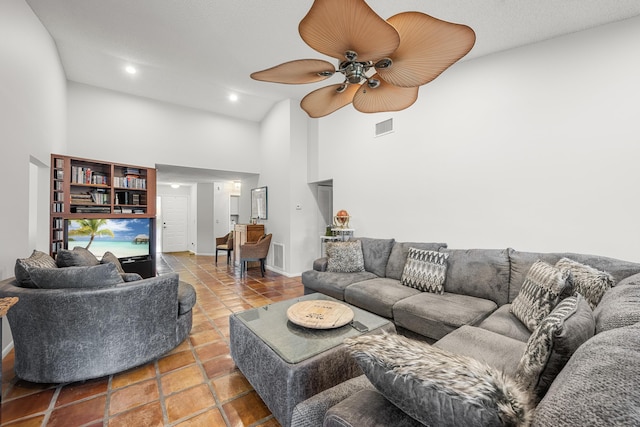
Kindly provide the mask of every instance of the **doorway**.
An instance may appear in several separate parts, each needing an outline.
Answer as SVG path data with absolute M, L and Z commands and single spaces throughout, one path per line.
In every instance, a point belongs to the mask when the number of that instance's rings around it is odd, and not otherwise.
M 162 252 L 183 252 L 188 250 L 188 224 L 189 196 L 160 196 L 160 213 L 161 217 L 159 223 L 162 232 L 158 234 L 159 238 L 158 246 Z

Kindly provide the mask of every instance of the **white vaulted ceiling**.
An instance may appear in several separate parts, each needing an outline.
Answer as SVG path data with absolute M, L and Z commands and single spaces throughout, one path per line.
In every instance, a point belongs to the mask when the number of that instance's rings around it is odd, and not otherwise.
M 275 102 L 288 98 L 300 99 L 310 91 L 330 83 L 340 83 L 340 78 L 335 76 L 324 82 L 305 85 L 285 85 L 252 81 L 249 74 L 290 60 L 312 58 L 333 60 L 311 49 L 298 37 L 298 24 L 312 5 L 312 0 L 54 0 L 26 0 L 55 40 L 68 80 L 253 121 L 260 121 Z M 466 24 L 474 29 L 477 38 L 475 46 L 462 61 L 640 15 L 640 0 L 398 0 L 371 0 L 367 3 L 384 19 L 400 12 L 417 10 L 447 21 Z M 138 68 L 138 73 L 133 76 L 124 73 L 124 67 L 130 64 Z M 239 100 L 231 105 L 227 99 L 232 92 L 238 94 Z

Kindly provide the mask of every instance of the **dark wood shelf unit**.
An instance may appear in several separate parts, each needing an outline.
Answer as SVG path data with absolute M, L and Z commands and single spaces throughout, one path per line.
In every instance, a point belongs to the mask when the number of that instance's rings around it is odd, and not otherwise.
M 153 168 L 81 158 L 67 155 L 51 154 L 50 229 L 50 254 L 55 257 L 56 253 L 67 245 L 66 226 L 65 221 L 74 219 L 151 218 L 156 219 L 156 170 Z M 155 266 L 155 250 L 150 250 L 150 255 Z M 121 201 L 121 197 L 126 199 Z

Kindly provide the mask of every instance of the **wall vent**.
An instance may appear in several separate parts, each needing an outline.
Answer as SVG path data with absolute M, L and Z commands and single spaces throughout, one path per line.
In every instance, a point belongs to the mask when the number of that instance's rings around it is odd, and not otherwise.
M 384 121 L 375 124 L 375 137 L 386 135 L 393 132 L 393 119 L 391 118 Z
M 279 270 L 284 271 L 285 267 L 284 262 L 284 257 L 285 249 L 284 244 L 280 243 L 273 243 L 273 266 Z

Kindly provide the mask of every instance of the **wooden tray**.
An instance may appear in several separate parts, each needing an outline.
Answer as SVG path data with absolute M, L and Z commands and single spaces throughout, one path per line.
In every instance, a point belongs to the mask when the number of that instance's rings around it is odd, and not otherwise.
M 298 302 L 287 309 L 287 317 L 293 323 L 305 327 L 315 329 L 329 329 L 341 327 L 352 321 L 354 316 L 353 310 L 345 304 L 324 300 L 311 300 Z

